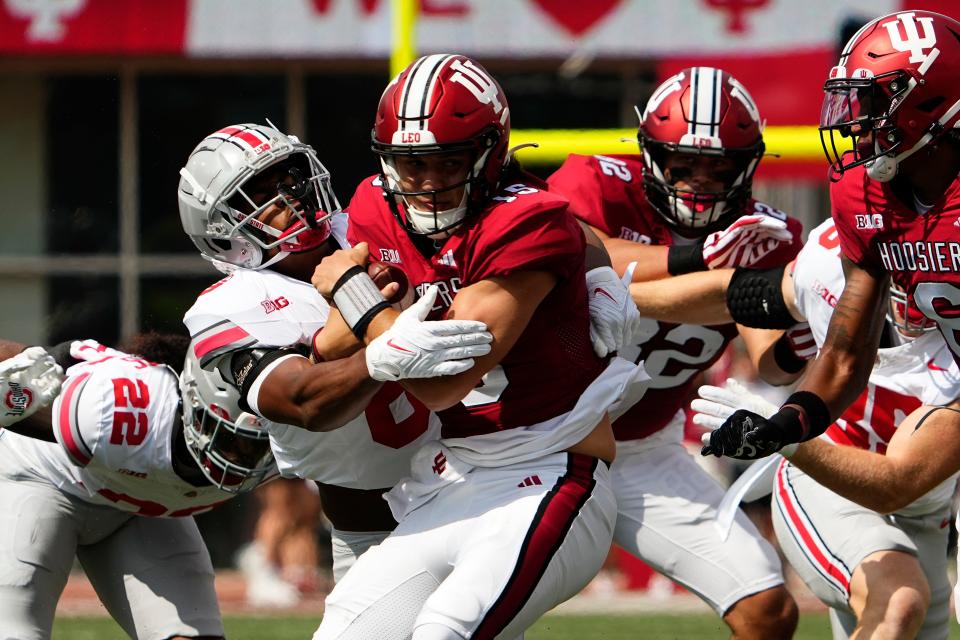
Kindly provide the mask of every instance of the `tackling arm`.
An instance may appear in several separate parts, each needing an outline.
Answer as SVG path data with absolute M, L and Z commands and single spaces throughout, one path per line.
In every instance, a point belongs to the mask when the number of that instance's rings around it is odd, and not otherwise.
M 889 276 L 875 274 L 859 267 L 846 258 L 842 258 L 846 284 L 833 313 L 826 338 L 819 355 L 808 365 L 806 375 L 798 390 L 816 393 L 829 409 L 830 421 L 836 420 L 859 395 L 865 386 L 871 372 L 884 325 L 886 294 Z M 822 429 L 809 434 L 810 438 L 818 435 L 829 425 L 822 425 Z
M 0 360 L 5 360 L 11 358 L 26 349 L 28 345 L 3 339 L 0 339 Z
M 731 317 L 727 308 L 726 297 L 727 286 L 733 273 L 732 268 L 714 271 L 693 273 L 646 282 L 638 282 L 635 278 L 630 287 L 630 293 L 639 310 L 641 316 L 661 321 L 703 325 L 731 323 Z
M 312 431 L 330 431 L 345 424 L 362 413 L 382 383 L 372 380 L 369 376 L 363 352 L 359 352 L 349 357 L 337 360 L 312 364 L 305 358 L 299 356 L 287 357 L 266 374 L 257 392 L 256 403 L 257 413 L 274 422 L 293 425 Z
M 905 418 L 896 431 L 884 455 L 853 447 L 837 446 L 818 440 L 803 443 L 790 458 L 791 462 L 824 486 L 852 501 L 881 513 L 891 513 L 903 508 L 934 488 L 960 469 L 960 447 L 944 444 L 956 442 L 960 429 L 960 403 L 955 402 L 948 407 L 922 406 Z

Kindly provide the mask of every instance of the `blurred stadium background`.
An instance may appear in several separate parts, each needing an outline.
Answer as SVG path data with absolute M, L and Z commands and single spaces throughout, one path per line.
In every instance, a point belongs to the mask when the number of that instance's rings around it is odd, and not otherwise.
M 829 215 L 824 164 L 817 129 L 823 82 L 844 41 L 868 18 L 904 8 L 924 8 L 960 17 L 960 2 L 945 0 L 330 0 L 0 0 L 0 229 L 0 300 L 0 336 L 36 345 L 81 336 L 111 342 L 144 329 L 181 330 L 180 317 L 199 291 L 218 277 L 181 232 L 175 196 L 178 171 L 196 140 L 224 124 L 268 119 L 312 144 L 333 175 L 334 185 L 344 205 L 361 178 L 377 170 L 368 142 L 374 107 L 392 70 L 419 54 L 453 50 L 477 57 L 500 81 L 510 99 L 515 130 L 511 144 L 540 143 L 518 155 L 529 168 L 546 177 L 568 153 L 629 153 L 636 150 L 634 105 L 643 105 L 656 83 L 688 65 L 705 64 L 726 68 L 749 88 L 767 122 L 767 156 L 757 175 L 755 192 L 762 199 L 802 219 L 808 229 Z M 217 566 L 228 567 L 249 532 L 256 510 L 252 500 L 238 500 L 200 520 Z M 622 590 L 673 593 L 672 587 L 613 554 L 607 583 L 597 586 L 597 603 Z M 86 636 L 59 627 L 59 637 L 105 637 L 100 630 Z M 708 633 L 723 637 L 718 620 L 706 615 Z M 704 637 L 674 629 L 651 637 Z M 825 618 L 819 616 L 821 636 L 827 637 Z

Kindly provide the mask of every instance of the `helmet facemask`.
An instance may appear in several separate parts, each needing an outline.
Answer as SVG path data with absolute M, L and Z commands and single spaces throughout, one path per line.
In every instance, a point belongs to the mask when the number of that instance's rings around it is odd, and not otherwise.
M 330 217 L 339 207 L 330 185 L 330 176 L 316 160 L 305 154 L 295 154 L 289 158 L 270 166 L 247 179 L 230 194 L 214 206 L 227 226 L 224 233 L 231 237 L 241 235 L 263 253 L 276 249 L 284 255 L 312 250 L 321 245 L 330 236 Z M 257 219 L 271 207 L 284 207 L 290 211 L 293 222 L 283 230 L 279 230 Z M 257 177 L 267 174 L 266 184 L 256 185 Z
M 381 185 L 393 213 L 403 227 L 411 234 L 428 236 L 437 239 L 449 236 L 448 232 L 482 209 L 490 196 L 491 188 L 488 175 L 491 152 L 496 146 L 498 135 L 496 131 L 490 131 L 476 138 L 458 143 L 438 144 L 420 146 L 383 144 L 374 139 L 372 147 L 381 159 Z M 440 189 L 413 191 L 404 190 L 397 159 L 403 157 L 432 157 L 465 152 L 472 154 L 470 165 L 464 179 Z M 455 206 L 440 210 L 440 202 L 444 194 L 463 189 L 462 197 Z M 432 198 L 432 209 L 426 210 L 417 207 L 414 200 L 425 196 Z
M 896 110 L 917 83 L 904 70 L 896 70 L 873 77 L 829 79 L 824 85 L 825 97 L 821 112 L 820 135 L 825 154 L 831 165 L 831 180 L 838 180 L 847 169 L 866 164 L 871 178 L 885 182 L 895 176 L 898 162 L 910 154 L 901 154 L 903 135 L 896 125 Z M 846 140 L 838 145 L 838 137 Z
M 752 177 L 764 152 L 763 140 L 746 149 L 722 149 L 681 145 L 659 141 L 645 136 L 642 129 L 638 135 L 643 159 L 643 184 L 647 198 L 656 211 L 670 223 L 678 234 L 688 237 L 699 237 L 723 228 L 734 218 L 740 215 L 752 192 Z M 716 190 L 688 189 L 674 186 L 690 176 L 676 169 L 672 171 L 667 168 L 666 161 L 670 153 L 689 155 L 695 158 L 731 158 L 736 168 L 727 176 L 719 176 L 717 181 L 723 183 L 723 187 Z
M 251 490 L 277 472 L 268 435 L 260 419 L 238 407 L 236 390 L 226 385 L 211 384 L 211 377 L 219 377 L 219 372 L 204 372 L 189 355 L 180 382 L 183 401 L 183 416 L 184 436 L 188 450 L 200 470 L 211 484 L 228 493 L 241 493 Z M 204 394 L 216 396 L 204 401 Z M 198 380 L 197 376 L 208 376 Z
M 914 339 L 926 333 L 937 329 L 936 322 L 925 316 L 908 293 L 901 287 L 891 282 L 889 290 L 887 318 L 903 338 L 910 340 Z
M 261 125 L 236 125 L 219 130 L 208 136 L 195 148 L 181 174 L 179 193 L 181 220 L 187 233 L 206 258 L 226 272 L 234 268 L 263 269 L 293 253 L 308 251 L 320 246 L 330 235 L 330 217 L 340 209 L 331 186 L 329 174 L 310 147 L 272 127 Z M 289 210 L 290 222 L 285 229 L 276 229 L 260 220 L 271 207 Z M 263 256 L 272 252 L 276 253 L 265 262 Z

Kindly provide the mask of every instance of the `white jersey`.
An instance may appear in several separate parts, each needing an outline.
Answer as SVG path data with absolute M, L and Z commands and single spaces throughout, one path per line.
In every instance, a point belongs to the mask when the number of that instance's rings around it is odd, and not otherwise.
M 279 470 L 285 477 L 295 476 L 354 489 L 376 489 L 390 487 L 409 473 L 411 456 L 425 441 L 439 438 L 439 422 L 436 416 L 397 384 L 388 382 L 378 391 L 362 415 L 337 430 L 320 433 L 307 431 L 298 427 L 272 423 L 267 426 Z M 310 283 L 293 279 L 267 269 L 258 271 L 238 269 L 203 292 L 184 317 L 198 359 L 204 368 L 212 369 L 223 356 L 238 350 L 256 347 L 302 347 L 306 353 L 312 347 L 313 337 L 324 326 L 329 313 L 329 305 Z M 343 236 L 346 215 L 338 215 L 333 222 L 334 234 L 341 246 L 349 246 Z
M 896 347 L 880 349 L 866 389 L 822 437 L 826 441 L 884 453 L 896 428 L 906 416 L 921 405 L 944 405 L 960 397 L 960 371 L 946 343 L 938 332 L 927 332 L 921 336 Z M 834 308 L 842 292 L 845 283 L 840 260 L 840 242 L 832 220 L 827 220 L 812 231 L 804 248 L 798 256 L 794 273 L 794 287 L 798 308 L 807 319 L 818 347 L 824 342 Z M 953 478 L 931 493 L 951 492 Z
M 5 432 L 0 444 L 14 455 L 7 457 L 23 465 L 22 469 L 42 478 L 65 492 L 92 503 L 105 505 L 146 516 L 181 517 L 205 511 L 233 497 L 211 485 L 197 487 L 182 479 L 173 469 L 171 461 L 175 439 L 182 436 L 178 379 L 171 369 L 103 346 L 93 341 L 74 342 L 70 352 L 75 358 L 87 360 L 68 368 L 61 392 L 52 405 L 52 421 L 56 444 Z

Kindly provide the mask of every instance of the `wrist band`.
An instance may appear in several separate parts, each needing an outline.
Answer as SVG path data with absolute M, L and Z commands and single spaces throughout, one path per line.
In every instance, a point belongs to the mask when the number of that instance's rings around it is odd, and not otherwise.
M 373 317 L 382 310 L 390 306 L 366 271 L 364 267 L 357 265 L 347 270 L 339 279 L 332 289 L 332 299 L 350 329 L 358 339 L 363 340 L 368 326 Z
M 776 342 L 774 346 L 773 358 L 778 367 L 785 372 L 791 374 L 799 372 L 806 366 L 807 361 L 797 355 L 792 348 L 787 334 L 783 334 Z
M 829 409 L 823 399 L 813 392 L 807 391 L 797 391 L 787 398 L 777 415 L 790 411 L 795 412 L 797 421 L 800 431 L 794 442 L 802 442 L 818 436 L 827 430 L 832 422 Z
M 673 276 L 700 271 L 705 271 L 708 269 L 703 257 L 703 240 L 691 245 L 672 245 L 668 248 L 667 261 L 667 270 L 669 274 Z

